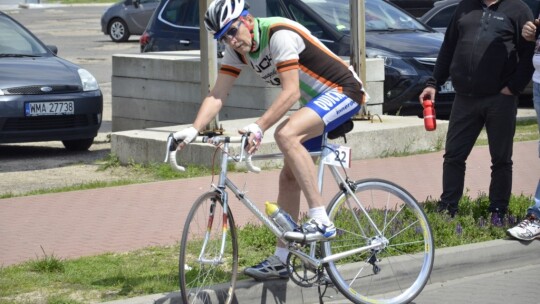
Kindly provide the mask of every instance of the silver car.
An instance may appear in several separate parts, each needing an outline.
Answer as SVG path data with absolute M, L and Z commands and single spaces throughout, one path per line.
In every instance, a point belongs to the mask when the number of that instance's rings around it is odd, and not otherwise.
M 123 42 L 128 40 L 131 35 L 141 35 L 144 31 L 148 22 L 159 3 L 159 0 L 124 0 L 114 4 L 106 9 L 101 18 L 101 25 L 102 31 L 105 35 L 109 35 L 114 42 Z

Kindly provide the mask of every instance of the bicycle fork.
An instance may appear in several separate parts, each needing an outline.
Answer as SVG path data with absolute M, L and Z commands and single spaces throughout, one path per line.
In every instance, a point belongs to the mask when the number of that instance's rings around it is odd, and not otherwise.
M 200 254 L 197 261 L 204 265 L 218 265 L 223 263 L 223 256 L 225 248 L 226 241 L 228 228 L 228 204 L 226 192 L 220 191 L 221 196 L 223 204 L 223 215 L 222 213 L 223 221 L 223 231 L 220 250 L 218 257 L 211 257 L 209 258 L 205 257 L 206 250 L 209 240 L 211 236 L 212 227 L 214 223 L 215 212 L 215 208 L 217 203 L 216 199 L 212 199 L 212 203 L 210 206 L 209 216 L 207 222 L 207 230 L 204 239 Z

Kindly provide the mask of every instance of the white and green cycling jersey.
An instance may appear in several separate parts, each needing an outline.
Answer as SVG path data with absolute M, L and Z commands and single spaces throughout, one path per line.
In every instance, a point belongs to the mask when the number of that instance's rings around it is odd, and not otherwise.
M 256 48 L 245 56 L 244 56 L 234 50 L 231 46 L 227 45 L 221 64 L 220 72 L 233 76 L 238 77 L 243 67 L 248 65 L 265 81 L 274 86 L 281 86 L 279 73 L 293 69 L 299 69 L 301 97 L 300 103 L 303 105 L 323 93 L 332 90 L 345 94 L 360 104 L 365 95 L 360 81 L 356 75 L 343 60 L 333 53 L 304 27 L 298 23 L 285 18 L 277 17 L 269 18 L 254 18 L 253 37 Z

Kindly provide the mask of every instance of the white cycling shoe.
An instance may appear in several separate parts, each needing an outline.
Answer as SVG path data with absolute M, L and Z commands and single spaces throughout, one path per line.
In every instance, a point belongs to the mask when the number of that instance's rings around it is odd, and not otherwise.
M 311 219 L 296 230 L 287 232 L 284 233 L 284 238 L 289 241 L 301 242 L 305 243 L 307 242 L 326 241 L 334 238 L 337 234 L 336 229 L 333 223 L 324 224 L 320 221 L 316 219 Z

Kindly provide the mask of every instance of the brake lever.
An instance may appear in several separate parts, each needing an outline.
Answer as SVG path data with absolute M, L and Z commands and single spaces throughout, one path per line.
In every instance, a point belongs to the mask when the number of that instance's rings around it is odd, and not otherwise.
M 165 158 L 164 162 L 167 163 L 169 160 L 169 156 L 170 152 L 175 151 L 178 145 L 178 144 L 174 138 L 173 133 L 170 133 L 167 140 L 167 149 Z

